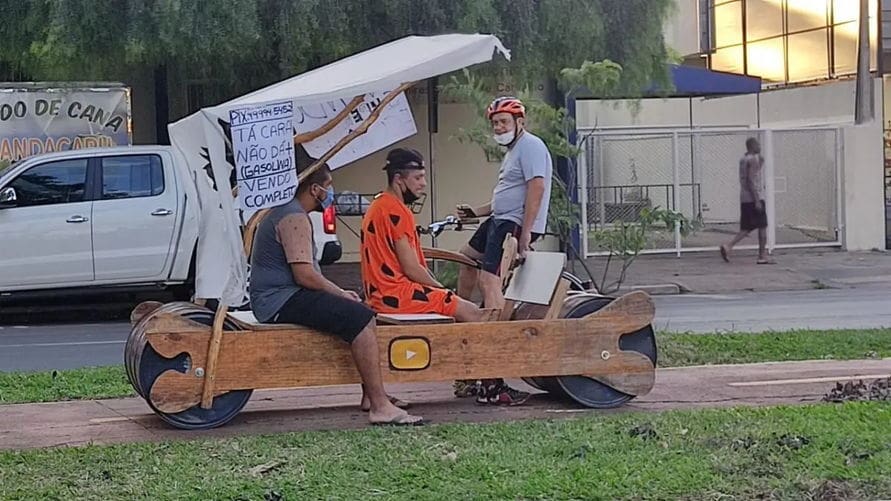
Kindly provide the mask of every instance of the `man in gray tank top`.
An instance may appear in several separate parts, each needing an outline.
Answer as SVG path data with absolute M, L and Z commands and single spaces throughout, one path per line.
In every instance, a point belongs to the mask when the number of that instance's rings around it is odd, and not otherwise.
M 334 199 L 331 173 L 326 165 L 299 183 L 295 200 L 270 210 L 257 227 L 251 251 L 250 300 L 255 317 L 263 323 L 292 323 L 337 336 L 350 344 L 352 355 L 363 382 L 362 409 L 369 411 L 369 421 L 374 424 L 414 425 L 423 422 L 420 417 L 410 415 L 395 404 L 404 404 L 389 397 L 385 392 L 380 371 L 379 350 L 375 327 L 374 312 L 364 305 L 356 292 L 341 289 L 322 275 L 314 253 L 313 230 L 307 212 L 322 210 L 332 204 Z
M 754 229 L 758 231 L 759 250 L 757 264 L 773 264 L 767 254 L 766 247 L 768 222 L 765 205 L 764 163 L 759 142 L 754 138 L 748 138 L 746 142 L 746 153 L 740 160 L 738 169 L 740 185 L 740 230 L 729 243 L 720 246 L 720 252 L 723 259 L 728 262 L 730 253 L 734 246 L 749 235 Z

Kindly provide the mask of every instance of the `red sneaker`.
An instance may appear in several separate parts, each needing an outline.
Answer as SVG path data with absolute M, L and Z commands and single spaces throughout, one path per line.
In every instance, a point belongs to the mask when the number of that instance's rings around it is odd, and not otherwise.
M 527 401 L 532 394 L 511 388 L 506 384 L 501 384 L 487 389 L 477 397 L 477 403 L 481 404 L 513 406 L 521 405 Z

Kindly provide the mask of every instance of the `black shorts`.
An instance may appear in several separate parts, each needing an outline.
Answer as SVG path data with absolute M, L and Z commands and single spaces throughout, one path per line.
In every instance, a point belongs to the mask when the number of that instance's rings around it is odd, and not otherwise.
M 761 210 L 758 210 L 755 203 L 741 203 L 740 229 L 743 231 L 753 231 L 751 230 L 766 228 L 768 224 L 767 219 L 766 208 L 763 201 L 761 201 Z
M 482 255 L 482 269 L 495 275 L 499 275 L 505 237 L 510 234 L 518 239 L 521 231 L 521 226 L 512 221 L 490 218 L 481 224 L 469 241 L 469 246 Z M 540 238 L 542 234 L 532 233 L 532 242 Z
M 362 303 L 321 291 L 303 289 L 294 294 L 285 304 L 276 316 L 272 318 L 272 323 L 292 323 L 337 336 L 350 344 L 372 320 L 375 316 L 374 312 Z

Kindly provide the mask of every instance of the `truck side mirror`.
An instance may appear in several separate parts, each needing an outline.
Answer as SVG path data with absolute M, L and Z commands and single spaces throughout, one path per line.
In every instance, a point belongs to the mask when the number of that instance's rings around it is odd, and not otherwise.
M 17 193 L 13 187 L 8 187 L 0 190 L 0 208 L 6 208 L 15 207 L 17 204 Z

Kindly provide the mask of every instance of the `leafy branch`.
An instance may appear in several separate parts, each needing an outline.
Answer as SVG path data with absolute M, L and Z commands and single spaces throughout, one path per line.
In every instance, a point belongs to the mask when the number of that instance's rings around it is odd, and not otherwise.
M 635 214 L 631 223 L 621 219 L 607 227 L 591 232 L 589 236 L 597 248 L 606 252 L 606 259 L 597 289 L 603 293 L 611 293 L 617 291 L 625 281 L 628 269 L 644 249 L 648 247 L 654 238 L 674 233 L 676 226 L 684 237 L 699 228 L 699 223 L 688 219 L 680 212 L 657 207 L 651 208 L 645 207 Z M 609 271 L 614 259 L 621 263 L 620 269 L 616 278 L 609 282 Z

